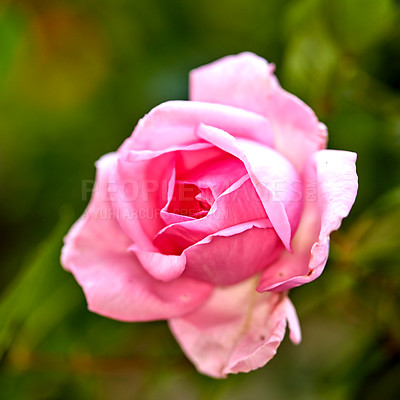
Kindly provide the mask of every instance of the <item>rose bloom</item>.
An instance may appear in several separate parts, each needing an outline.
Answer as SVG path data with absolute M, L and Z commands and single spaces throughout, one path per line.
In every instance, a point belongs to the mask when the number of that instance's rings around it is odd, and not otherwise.
M 326 150 L 327 130 L 307 105 L 282 89 L 273 73 L 275 67 L 251 52 L 227 57 L 192 71 L 190 75 L 190 101 L 172 101 L 161 104 L 140 120 L 133 133 L 116 152 L 105 155 L 97 163 L 96 184 L 87 210 L 67 234 L 62 254 L 62 266 L 73 274 L 83 289 L 90 310 L 104 316 L 124 321 L 168 320 L 171 331 L 188 357 L 202 373 L 215 377 L 225 377 L 228 373 L 246 372 L 263 366 L 273 357 L 289 325 L 291 341 L 299 344 L 301 335 L 295 310 L 287 295 L 289 289 L 311 281 L 320 275 L 327 261 L 330 233 L 338 228 L 351 209 L 357 192 L 356 155 L 346 151 Z

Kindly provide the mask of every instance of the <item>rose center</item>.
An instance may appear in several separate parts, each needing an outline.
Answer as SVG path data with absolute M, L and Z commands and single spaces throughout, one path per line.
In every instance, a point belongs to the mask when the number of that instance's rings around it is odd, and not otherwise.
M 167 210 L 168 212 L 198 219 L 205 217 L 210 209 L 212 202 L 207 194 L 207 189 L 202 189 L 193 184 L 176 181 L 173 195 Z

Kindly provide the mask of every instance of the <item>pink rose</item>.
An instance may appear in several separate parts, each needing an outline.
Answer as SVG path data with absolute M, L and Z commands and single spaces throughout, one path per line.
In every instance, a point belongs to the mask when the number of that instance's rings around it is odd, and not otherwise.
M 172 101 L 161 104 L 140 120 L 131 137 L 126 140 L 117 152 L 106 155 L 97 162 L 96 186 L 87 210 L 66 236 L 62 256 L 62 265 L 73 274 L 84 290 L 90 311 L 126 322 L 168 319 L 171 330 L 187 355 L 201 372 L 216 377 L 224 377 L 229 373 L 246 372 L 263 366 L 275 353 L 284 336 L 288 321 L 292 342 L 300 343 L 301 335 L 295 310 L 287 295 L 287 290 L 313 280 L 321 274 L 328 256 L 330 233 L 338 228 L 351 209 L 357 191 L 356 154 L 344 151 L 326 150 L 327 128 L 318 121 L 312 110 L 297 98 L 282 89 L 273 73 L 274 66 L 252 53 L 230 56 L 190 72 L 190 101 Z

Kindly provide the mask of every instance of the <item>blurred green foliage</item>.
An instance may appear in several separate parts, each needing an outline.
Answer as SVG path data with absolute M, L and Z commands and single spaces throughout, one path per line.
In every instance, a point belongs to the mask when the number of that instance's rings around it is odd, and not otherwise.
M 232 399 L 396 399 L 400 398 L 400 30 L 399 4 L 392 0 L 250 0 L 246 1 L 206 0 L 199 2 L 183 0 L 119 0 L 98 2 L 93 0 L 6 0 L 0 3 L 0 237 L 1 257 L 0 280 L 0 399 L 35 399 Z M 187 74 L 192 68 L 243 50 L 252 51 L 275 63 L 281 85 L 308 103 L 330 130 L 330 147 L 358 152 L 359 194 L 351 214 L 340 231 L 333 235 L 330 261 L 323 275 L 316 282 L 291 291 L 303 328 L 303 343 L 296 349 L 285 340 L 275 358 L 264 369 L 218 381 L 197 374 L 171 336 L 165 323 L 125 324 L 88 313 L 81 289 L 59 265 L 59 254 L 63 235 L 88 202 L 81 194 L 81 181 L 95 178 L 93 162 L 103 154 L 116 149 L 130 133 L 140 117 L 162 101 L 187 98 Z

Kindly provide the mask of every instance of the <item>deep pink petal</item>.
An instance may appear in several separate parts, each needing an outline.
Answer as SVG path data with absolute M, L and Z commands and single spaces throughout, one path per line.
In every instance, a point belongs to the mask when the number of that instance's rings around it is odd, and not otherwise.
M 158 281 L 151 277 L 143 268 L 134 254 L 127 249 L 133 244 L 131 240 L 120 227 L 115 217 L 115 211 L 111 206 L 109 199 L 110 193 L 109 183 L 110 173 L 118 162 L 115 153 L 104 157 L 97 162 L 96 188 L 86 212 L 75 224 L 66 237 L 62 253 L 62 265 L 73 274 L 84 290 L 90 311 L 112 318 L 129 321 L 164 319 L 182 315 L 195 309 L 207 299 L 212 289 L 210 285 L 187 278 L 180 278 L 168 283 Z
M 267 215 L 286 248 L 290 249 L 290 243 L 292 235 L 297 227 L 302 207 L 300 184 L 300 178 L 290 163 L 282 156 L 272 149 L 252 141 L 241 139 L 237 139 L 222 130 L 202 124 L 200 124 L 196 134 L 203 139 L 209 142 L 240 159 L 245 165 L 249 175 L 266 211 Z
M 241 161 L 235 157 L 218 149 L 223 154 L 214 159 L 206 161 L 189 171 L 185 174 L 181 174 L 180 179 L 181 181 L 193 184 L 200 188 L 206 189 L 210 189 L 211 193 L 215 199 L 225 191 L 235 182 L 247 174 L 246 169 Z
M 229 105 L 258 113 L 267 117 L 273 130 L 275 148 L 295 165 L 298 171 L 302 170 L 304 164 L 311 154 L 326 147 L 327 136 L 326 127 L 318 121 L 313 111 L 299 99 L 282 89 L 273 73 L 275 67 L 262 58 L 250 53 L 242 53 L 235 56 L 228 56 L 208 65 L 193 70 L 190 75 L 190 99 L 196 101 L 212 102 Z
M 159 150 L 171 147 L 198 143 L 198 138 L 195 133 L 195 129 L 201 122 L 224 130 L 236 137 L 241 137 L 255 140 L 266 145 L 271 145 L 273 140 L 268 121 L 264 116 L 244 110 L 219 104 L 212 104 L 201 102 L 169 101 L 158 106 L 140 120 L 131 137 L 125 141 L 119 151 L 134 150 Z
M 161 217 L 168 225 L 180 222 L 189 221 L 203 218 L 219 196 L 224 192 L 235 182 L 247 174 L 247 172 L 242 162 L 235 157 L 209 144 L 202 144 L 202 146 L 212 146 L 212 150 L 209 158 L 197 165 L 191 162 L 191 168 L 187 168 L 190 158 L 192 154 L 194 158 L 198 156 L 198 152 L 190 153 L 187 149 L 196 145 L 189 146 L 185 150 L 176 152 L 176 172 L 173 179 L 170 180 L 168 187 L 168 202 L 161 212 Z M 186 167 L 182 167 L 182 161 L 185 159 L 184 163 Z
M 172 224 L 189 221 L 203 221 L 207 213 L 221 194 L 228 190 L 231 185 L 247 174 L 247 172 L 242 162 L 234 157 L 213 146 L 214 153 L 215 157 L 209 159 L 190 169 L 184 168 L 179 168 L 181 163 L 177 161 L 179 172 L 177 179 L 170 180 L 168 191 L 168 202 L 165 207 L 161 210 L 161 217 L 168 226 Z M 176 158 L 182 160 L 183 157 L 187 158 L 190 153 L 186 151 L 179 151 Z M 198 191 L 198 195 L 190 196 L 190 188 L 193 191 Z M 188 211 L 175 213 L 173 209 L 181 209 Z M 207 230 L 207 234 L 212 233 L 222 228 L 217 228 L 214 230 Z M 195 210 L 199 212 L 191 212 Z
M 282 251 L 283 247 L 274 230 L 270 226 L 269 220 L 257 220 L 230 227 L 208 236 L 199 242 L 187 248 L 183 253 L 186 257 L 187 261 L 184 276 L 189 276 L 195 279 L 205 281 L 217 285 L 231 285 L 246 279 L 262 270 L 277 258 Z
M 341 222 L 348 214 L 355 200 L 358 186 L 355 164 L 356 154 L 351 152 L 331 150 L 325 150 L 315 153 L 307 169 L 305 184 L 305 207 L 298 230 L 292 242 L 293 254 L 286 253 L 267 269 L 263 273 L 258 289 L 260 291 L 271 290 L 280 291 L 301 285 L 315 279 L 322 273 L 328 257 L 329 249 L 329 234 L 340 227 Z
M 159 232 L 155 238 L 154 244 L 166 254 L 180 254 L 183 250 L 201 240 L 207 236 L 232 226 L 255 220 L 263 219 L 267 218 L 265 211 L 247 174 L 237 181 L 218 197 L 205 217 L 198 219 L 193 218 L 168 225 Z
M 182 158 L 191 159 L 191 163 L 195 166 L 199 163 L 203 163 L 205 159 L 214 157 L 223 153 L 206 143 L 198 143 L 184 147 L 175 146 L 167 150 L 153 151 L 148 150 L 138 151 L 133 150 L 120 152 L 117 164 L 111 174 L 112 205 L 120 225 L 135 244 L 145 251 L 155 251 L 152 241 L 154 237 L 165 225 L 165 221 L 161 216 L 161 212 L 166 209 L 171 198 L 176 172 L 176 164 L 178 160 L 182 164 Z
M 172 332 L 188 357 L 195 365 L 200 372 L 220 379 L 230 373 L 247 372 L 263 366 L 275 355 L 276 351 L 284 336 L 287 320 L 291 320 L 290 327 L 296 331 L 292 336 L 298 341 L 300 337 L 299 327 L 296 323 L 295 311 L 286 295 L 275 293 L 264 293 L 260 294 L 255 291 L 256 280 L 254 278 L 233 286 L 216 289 L 210 299 L 197 310 L 183 317 L 171 319 L 169 323 Z

